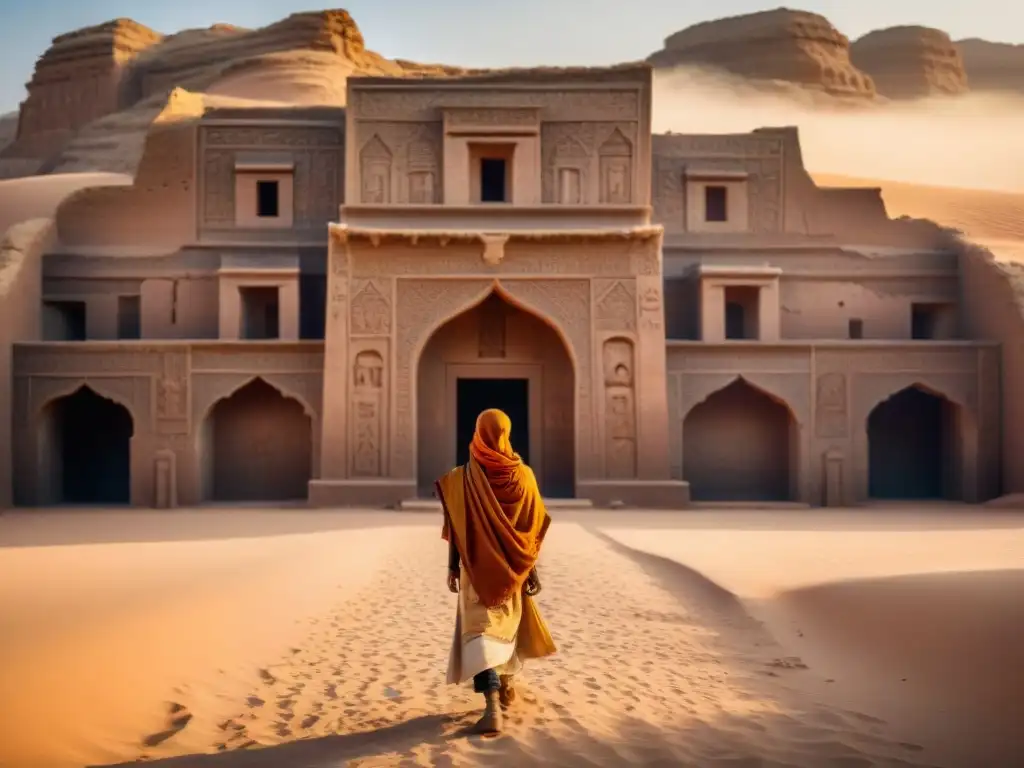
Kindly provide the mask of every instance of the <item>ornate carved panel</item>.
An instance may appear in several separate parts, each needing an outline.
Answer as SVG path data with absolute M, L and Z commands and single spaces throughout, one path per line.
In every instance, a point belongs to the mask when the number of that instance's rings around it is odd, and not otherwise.
M 351 304 L 351 333 L 357 335 L 366 335 L 385 336 L 390 334 L 392 312 L 390 298 L 391 281 L 375 280 L 354 280 L 353 285 L 353 296 Z
M 327 127 L 318 128 L 298 127 L 294 128 L 256 127 L 205 127 L 203 131 L 203 141 L 208 146 L 253 147 L 267 147 L 276 146 L 301 148 L 341 146 L 340 129 Z
M 600 202 L 610 204 L 627 204 L 632 202 L 633 170 L 633 145 L 617 127 L 600 147 L 598 151 L 599 156 Z
M 498 126 L 521 127 L 535 126 L 538 121 L 538 114 L 536 109 L 528 108 L 456 108 L 443 111 L 450 127 L 473 126 Z
M 640 327 L 647 329 L 657 329 L 662 327 L 664 318 L 664 312 L 662 304 L 662 290 L 660 286 L 649 285 L 640 289 L 639 305 L 640 309 Z
M 634 347 L 630 339 L 614 338 L 606 341 L 603 346 L 603 380 L 605 393 L 605 441 L 606 473 L 609 478 L 632 478 L 636 476 L 637 445 L 635 387 Z
M 183 349 L 176 352 L 167 352 L 163 354 L 163 369 L 156 381 L 156 431 L 165 434 L 187 434 L 189 430 L 189 391 L 188 387 L 189 377 L 187 352 Z
M 360 176 L 361 202 L 369 204 L 384 204 L 392 202 L 391 187 L 393 155 L 379 135 L 375 134 L 360 150 Z
M 353 462 L 352 475 L 359 477 L 377 477 L 383 473 L 384 427 L 384 413 L 387 401 L 385 384 L 386 380 L 384 357 L 376 350 L 363 350 L 356 353 L 353 366 L 353 391 L 352 398 Z
M 346 245 L 332 243 L 330 250 L 329 280 L 328 295 L 329 312 L 331 319 L 336 320 L 340 317 L 343 317 L 346 310 L 349 285 L 348 272 L 348 249 Z
M 598 329 L 610 331 L 636 331 L 637 309 L 635 290 L 635 284 L 631 281 L 603 281 L 595 281 L 595 294 L 597 298 L 595 308 L 596 325 Z
M 818 376 L 816 386 L 815 432 L 818 437 L 825 438 L 846 438 L 848 431 L 847 394 L 846 377 L 841 373 L 832 372 Z
M 408 149 L 407 169 L 408 183 L 408 202 L 415 204 L 431 204 L 439 202 L 438 192 L 441 187 L 438 183 L 439 175 L 438 153 L 434 144 L 424 140 L 417 140 L 410 143 Z
M 233 226 L 235 221 L 235 191 L 234 168 L 234 152 L 223 150 L 208 150 L 204 153 L 203 162 L 202 188 L 203 192 L 202 209 L 202 222 L 210 226 Z
M 614 276 L 659 275 L 661 266 L 658 252 L 653 242 L 630 240 L 590 243 L 569 248 L 560 245 L 556 259 L 549 244 L 511 240 L 505 247 L 499 270 L 502 275 L 521 275 Z M 441 247 L 423 243 L 414 247 L 389 249 L 385 256 L 380 249 L 353 247 L 353 274 L 359 277 L 420 275 L 469 277 L 480 274 L 482 264 L 479 245 Z
M 485 105 L 480 104 L 479 92 L 442 89 L 377 90 L 373 89 L 357 89 L 352 92 L 348 109 L 353 110 L 358 120 L 392 120 L 425 121 L 436 117 L 438 110 L 446 108 L 493 109 L 541 108 L 543 121 L 587 120 L 602 121 L 637 121 L 640 114 L 640 90 L 613 90 L 596 86 L 594 89 L 565 91 L 493 90 L 487 94 Z

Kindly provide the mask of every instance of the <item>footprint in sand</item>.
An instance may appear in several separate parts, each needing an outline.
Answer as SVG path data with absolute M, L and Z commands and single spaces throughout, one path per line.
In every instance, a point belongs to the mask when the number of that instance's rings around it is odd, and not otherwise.
M 168 706 L 167 720 L 165 729 L 147 736 L 142 740 L 145 746 L 152 747 L 160 744 L 184 729 L 194 716 L 182 705 L 172 701 Z

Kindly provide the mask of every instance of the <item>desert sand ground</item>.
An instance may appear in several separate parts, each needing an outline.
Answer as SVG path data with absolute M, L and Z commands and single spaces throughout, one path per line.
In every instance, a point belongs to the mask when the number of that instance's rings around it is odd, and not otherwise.
M 958 506 L 944 509 L 882 508 L 841 511 L 559 512 L 543 556 L 541 605 L 560 647 L 559 656 L 529 665 L 505 735 L 488 739 L 460 733 L 478 714 L 478 696 L 443 683 L 455 604 L 444 585 L 445 549 L 435 514 L 222 509 L 158 512 L 77 510 L 14 512 L 0 518 L 0 765 L 21 768 L 128 764 L 143 755 L 166 767 L 217 766 L 565 765 L 808 766 L 1010 766 L 1024 739 L 1012 733 L 1013 713 L 1024 707 L 1024 611 L 1018 598 L 1024 582 L 1024 515 Z

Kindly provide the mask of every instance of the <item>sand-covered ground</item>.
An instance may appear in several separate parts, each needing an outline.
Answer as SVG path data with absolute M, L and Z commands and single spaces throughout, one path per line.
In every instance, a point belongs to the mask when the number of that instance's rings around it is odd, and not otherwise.
M 542 606 L 562 652 L 529 666 L 505 735 L 487 740 L 460 733 L 477 716 L 478 696 L 443 684 L 455 602 L 444 586 L 444 548 L 434 514 L 246 510 L 17 512 L 0 516 L 0 765 L 19 768 L 126 764 L 144 755 L 166 766 L 610 765 L 775 766 L 1009 766 L 1023 744 L 1008 726 L 1024 703 L 1021 590 L 1024 580 L 1024 516 L 955 506 L 944 510 L 868 509 L 846 512 L 560 512 L 542 560 Z

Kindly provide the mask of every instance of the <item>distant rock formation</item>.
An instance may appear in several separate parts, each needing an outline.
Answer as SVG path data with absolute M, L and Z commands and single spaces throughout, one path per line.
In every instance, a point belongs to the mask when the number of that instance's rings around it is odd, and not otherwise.
M 872 79 L 854 67 L 849 58 L 849 41 L 825 18 L 817 14 L 780 8 L 775 10 L 755 13 L 696 24 L 666 38 L 664 48 L 649 57 L 650 64 L 660 68 L 686 65 L 716 68 L 754 80 L 772 80 L 789 82 L 836 96 L 869 100 L 876 94 Z
M 18 118 L 18 112 L 13 112 L 0 115 L 0 151 L 14 140 L 17 132 Z
M 224 24 L 165 36 L 126 18 L 58 36 L 37 63 L 21 112 L 16 139 L 0 151 L 0 178 L 49 171 L 66 164 L 58 156 L 86 126 L 102 127 L 105 134 L 113 128 L 143 128 L 165 109 L 171 92 L 176 88 L 228 97 L 290 102 L 344 104 L 345 78 L 351 74 L 379 74 L 391 76 L 441 75 L 462 72 L 459 68 L 391 61 L 367 49 L 358 26 L 346 10 L 327 10 L 293 14 L 285 19 L 253 31 Z
M 1024 93 L 1024 44 L 1015 44 L 997 43 L 973 38 L 958 41 L 956 45 L 961 57 L 973 91 L 1002 91 Z
M 40 58 L 27 88 L 28 94 L 21 107 L 16 139 L 0 152 L 0 157 L 26 161 L 39 160 L 55 152 L 81 128 L 93 120 L 116 111 L 122 106 L 119 94 L 125 71 L 139 53 L 162 39 L 162 35 L 129 19 L 118 19 L 100 25 L 74 31 L 54 38 L 50 47 Z
M 869 32 L 850 45 L 850 58 L 855 66 L 872 77 L 879 94 L 892 99 L 912 99 L 941 94 L 946 95 L 962 94 L 968 92 L 968 78 L 959 52 L 950 37 L 943 31 L 921 26 L 898 26 Z

